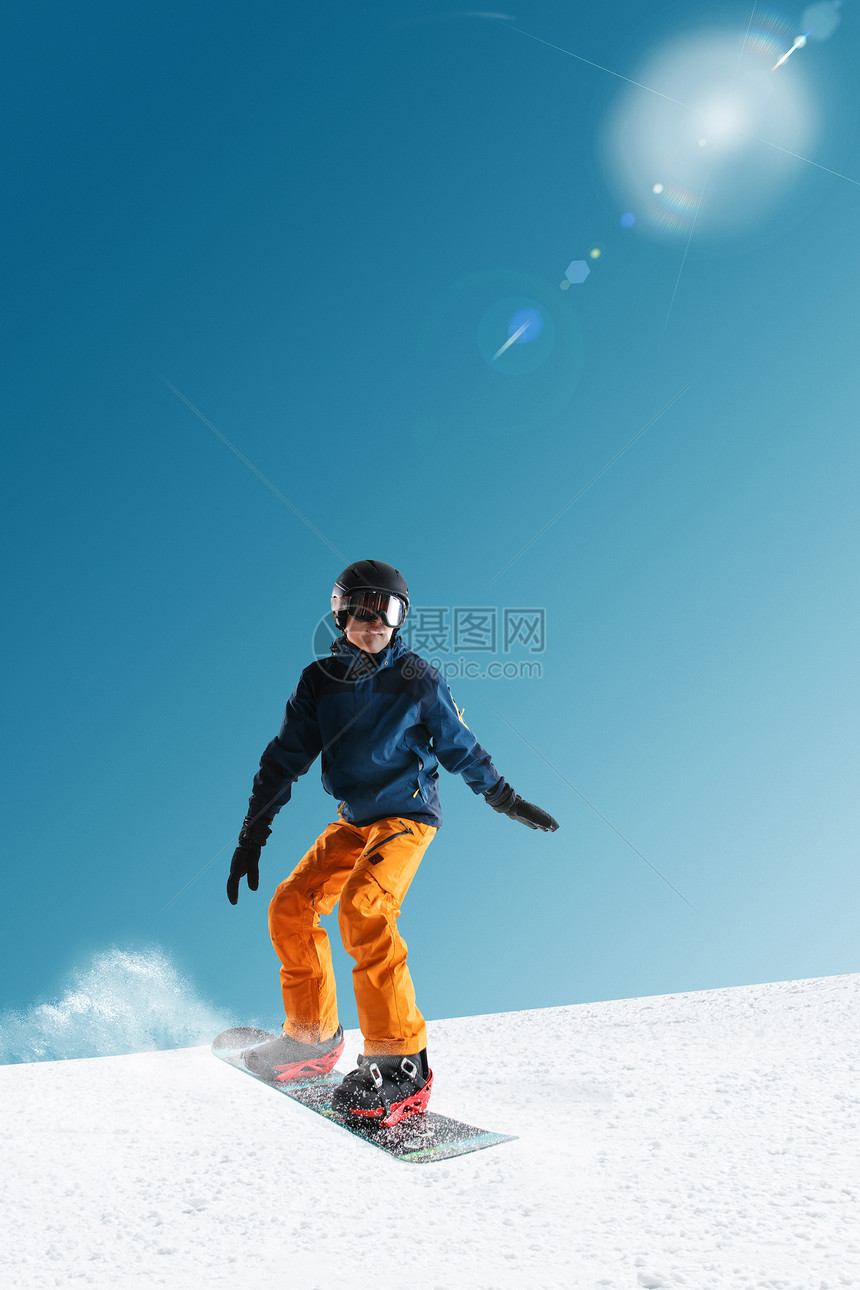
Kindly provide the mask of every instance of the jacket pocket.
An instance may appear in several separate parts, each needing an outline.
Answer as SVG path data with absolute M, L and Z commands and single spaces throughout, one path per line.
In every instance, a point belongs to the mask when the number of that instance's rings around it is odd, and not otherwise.
M 406 827 L 376 842 L 371 849 L 371 854 L 364 854 L 359 858 L 366 859 L 372 866 L 377 864 L 384 858 L 380 853 L 380 848 L 384 846 L 391 841 L 401 836 L 413 834 L 413 829 Z

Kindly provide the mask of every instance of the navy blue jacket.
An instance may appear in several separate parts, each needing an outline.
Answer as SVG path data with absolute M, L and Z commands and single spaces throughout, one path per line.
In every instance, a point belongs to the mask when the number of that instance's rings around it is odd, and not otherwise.
M 496 797 L 506 786 L 487 753 L 466 726 L 440 673 L 408 648 L 399 637 L 375 657 L 364 653 L 341 638 L 332 645 L 332 658 L 317 660 L 305 669 L 287 705 L 280 732 L 267 746 L 254 781 L 248 817 L 270 821 L 289 800 L 293 784 L 321 754 L 323 788 L 341 802 L 341 816 L 348 822 L 362 827 L 389 816 L 402 816 L 439 827 L 442 818 L 438 788 L 438 765 L 461 776 L 475 793 Z

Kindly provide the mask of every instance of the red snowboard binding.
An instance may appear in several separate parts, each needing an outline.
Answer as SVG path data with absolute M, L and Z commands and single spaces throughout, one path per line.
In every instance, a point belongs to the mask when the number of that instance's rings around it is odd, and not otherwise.
M 332 1097 L 332 1108 L 345 1119 L 360 1122 L 367 1127 L 391 1127 L 405 1119 L 426 1111 L 432 1087 L 433 1077 L 428 1065 L 426 1050 L 412 1056 L 358 1056 L 358 1069 L 349 1073 L 334 1091 Z
M 307 1044 L 296 1040 L 284 1033 L 268 1042 L 245 1050 L 242 1055 L 245 1066 L 261 1078 L 275 1084 L 327 1074 L 334 1068 L 344 1049 L 343 1028 L 339 1026 L 337 1032 L 329 1039 L 316 1044 Z

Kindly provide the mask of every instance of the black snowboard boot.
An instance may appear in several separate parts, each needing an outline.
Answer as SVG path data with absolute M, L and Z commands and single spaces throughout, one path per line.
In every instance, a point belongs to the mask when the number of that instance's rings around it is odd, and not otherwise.
M 360 1123 L 365 1127 L 391 1127 L 401 1120 L 425 1111 L 429 1100 L 433 1077 L 428 1065 L 426 1049 L 417 1054 L 406 1056 L 359 1056 L 357 1069 L 349 1073 L 333 1092 L 332 1108 L 346 1120 Z
M 339 1026 L 337 1032 L 331 1038 L 316 1044 L 303 1043 L 290 1037 L 285 1033 L 257 1046 L 245 1050 L 242 1055 L 245 1066 L 257 1076 L 272 1083 L 280 1083 L 329 1073 L 334 1068 L 344 1048 L 343 1028 Z

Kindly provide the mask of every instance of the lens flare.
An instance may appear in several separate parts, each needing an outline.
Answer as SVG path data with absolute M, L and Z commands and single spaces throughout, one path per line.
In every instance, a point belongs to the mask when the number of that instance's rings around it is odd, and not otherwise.
M 746 124 L 747 114 L 739 98 L 728 95 L 709 102 L 702 107 L 702 120 L 707 132 L 706 139 L 717 145 L 736 142 L 742 134 Z M 701 140 L 696 141 L 701 145 Z
M 552 351 L 555 339 L 555 329 L 550 313 L 537 302 L 526 298 L 508 297 L 498 301 L 485 312 L 479 324 L 477 336 L 478 348 L 485 362 L 495 371 L 507 376 L 521 376 L 529 374 L 544 363 Z
M 782 54 L 797 34 L 790 29 L 787 44 L 782 25 L 772 15 L 762 15 L 750 30 L 742 47 L 743 32 L 705 30 L 679 37 L 658 49 L 642 67 L 633 70 L 636 84 L 622 90 L 602 123 L 599 144 L 607 180 L 622 211 L 637 207 L 637 231 L 661 239 L 684 239 L 695 225 L 697 240 L 726 240 L 750 229 L 768 216 L 790 186 L 805 173 L 798 157 L 808 154 L 817 130 L 817 113 L 800 63 L 790 76 L 771 75 L 774 51 Z
M 497 359 L 513 344 L 518 342 L 524 335 L 530 325 L 528 320 L 519 326 L 499 348 L 492 357 L 492 362 Z
M 771 62 L 785 51 L 786 47 L 791 43 L 795 33 L 792 23 L 782 14 L 774 10 L 762 10 L 755 13 L 743 46 L 743 55 Z
M 788 60 L 788 58 L 798 49 L 805 48 L 810 31 L 808 31 L 804 34 L 796 37 L 791 47 L 777 62 L 771 70 L 774 71 Z
M 822 0 L 805 9 L 801 17 L 801 25 L 811 29 L 808 33 L 814 41 L 825 41 L 834 33 L 841 20 L 842 0 Z
M 509 341 L 516 343 L 531 343 L 539 337 L 545 325 L 544 317 L 540 310 L 532 305 L 515 310 L 508 322 L 508 333 Z
M 654 225 L 663 232 L 670 235 L 682 235 L 692 227 L 700 201 L 700 194 L 674 184 L 663 190 L 659 206 L 655 205 L 654 209 L 648 212 Z

